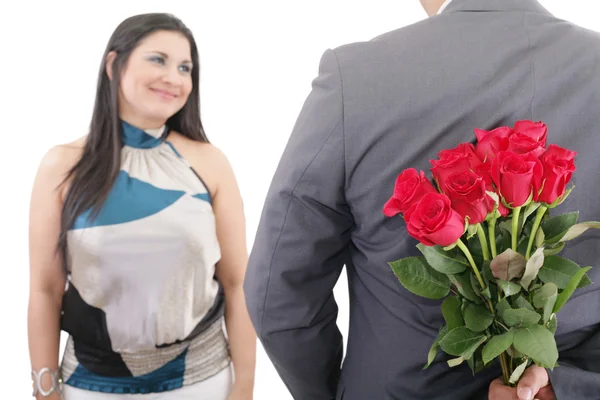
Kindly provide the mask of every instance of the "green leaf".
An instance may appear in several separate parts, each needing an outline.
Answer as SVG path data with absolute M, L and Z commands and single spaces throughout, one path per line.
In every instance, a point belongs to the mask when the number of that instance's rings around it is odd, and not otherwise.
M 483 254 L 481 244 L 478 238 L 479 237 L 474 237 L 467 240 L 466 244 L 477 266 L 479 266 L 483 260 Z M 472 271 L 472 270 L 469 265 L 468 270 Z
M 521 226 L 523 226 L 525 223 L 528 217 L 540 207 L 541 203 L 535 202 L 530 202 L 525 209 L 525 210 L 523 214 L 523 221 Z
M 474 292 L 477 296 L 481 296 L 481 293 L 480 286 L 475 275 L 470 273 L 470 278 L 471 286 Z
M 544 263 L 544 248 L 540 247 L 535 251 L 526 264 L 525 271 L 520 281 L 521 285 L 526 291 L 531 283 L 537 276 L 539 271 L 542 267 Z
M 559 243 L 554 245 L 550 245 L 546 244 L 545 246 L 544 255 L 546 257 L 558 254 L 559 253 L 563 250 L 565 246 L 565 242 L 561 242 Z
M 539 227 L 536 234 L 535 241 L 535 246 L 538 247 L 542 247 L 544 244 L 545 238 L 545 234 L 542 228 L 540 227 Z
M 460 273 L 466 270 L 468 266 L 468 262 L 462 255 L 455 251 L 444 251 L 440 246 L 426 246 L 420 243 L 416 246 L 423 255 L 431 267 L 437 271 L 444 274 L 455 274 Z
M 472 371 L 473 375 L 473 376 L 484 369 L 485 367 L 484 363 L 483 362 L 481 354 L 481 350 L 482 348 L 480 346 L 471 358 L 467 359 L 468 364 Z
M 408 257 L 397 261 L 391 262 L 390 265 L 394 273 L 404 287 L 411 292 L 417 295 L 430 299 L 441 299 L 447 296 L 450 291 L 450 282 L 447 276 L 431 268 L 425 261 L 424 257 Z
M 501 230 L 506 232 L 510 234 L 512 233 L 512 223 L 511 219 L 507 219 L 503 221 L 499 223 L 498 222 L 498 226 Z
M 525 254 L 527 249 L 528 244 L 529 236 L 521 236 L 518 242 L 517 251 L 517 252 L 521 254 Z
M 448 333 L 448 328 L 445 324 L 440 330 L 436 339 L 432 345 L 429 351 L 428 356 L 428 361 L 426 365 L 425 365 L 423 369 L 427 369 L 435 359 L 437 355 L 439 347 L 439 343 L 442 338 Z
M 567 232 L 566 232 L 559 241 L 564 242 L 574 239 L 582 234 L 587 230 L 591 228 L 596 229 L 600 229 L 600 222 L 596 221 L 588 221 L 586 222 L 578 223 L 569 228 Z
M 502 253 L 507 249 L 511 248 L 511 234 L 503 230 L 500 230 L 499 235 L 500 237 L 498 238 L 497 245 L 497 254 L 501 254 Z
M 575 185 L 573 185 L 568 189 L 560 196 L 550 205 L 547 207 L 550 209 L 552 209 L 563 203 L 570 194 L 575 187 Z
M 564 289 L 575 275 L 581 268 L 579 265 L 572 261 L 559 256 L 550 256 L 545 258 L 544 267 L 540 269 L 538 276 L 545 283 L 554 283 L 560 289 Z M 584 276 L 579 285 L 579 289 L 591 283 L 588 277 Z
M 467 360 L 467 362 L 473 373 L 473 375 L 475 375 L 476 365 L 476 357 L 477 351 L 472 357 Z
M 592 284 L 593 283 L 590 279 L 586 273 L 582 278 L 577 288 L 580 289 Z
M 527 301 L 523 295 L 519 295 L 514 301 L 514 304 L 515 308 L 524 308 L 530 311 L 535 311 L 535 308 Z
M 513 343 L 514 333 L 516 333 L 512 330 L 501 335 L 493 336 L 483 348 L 482 355 L 483 360 L 484 364 L 487 364 L 494 359 L 499 356 L 510 347 Z
M 536 293 L 533 298 L 533 303 L 535 307 L 539 309 L 543 307 L 543 322 L 545 323 L 549 321 L 551 315 L 552 315 L 554 306 L 557 300 L 558 292 L 557 286 L 553 283 L 547 283 L 539 289 Z
M 448 277 L 452 283 L 457 289 L 462 296 L 469 300 L 477 303 L 481 303 L 481 300 L 472 288 L 470 276 L 472 274 L 468 271 L 463 272 L 465 273 L 452 275 L 448 275 Z
M 473 225 L 469 225 L 467 229 L 467 239 L 469 239 L 476 235 L 477 233 L 477 224 Z
M 550 244 L 559 242 L 562 238 L 572 226 L 576 224 L 579 214 L 578 212 L 572 212 L 556 216 L 545 221 L 541 225 L 543 230 L 546 236 L 545 242 Z
M 513 309 L 505 310 L 502 317 L 508 326 L 515 327 L 526 327 L 531 326 L 538 323 L 541 318 L 539 314 L 533 311 L 523 308 Z
M 449 331 L 461 326 L 464 326 L 465 324 L 462 313 L 462 304 L 459 298 L 455 296 L 449 296 L 443 301 L 442 306 L 442 313 L 446 322 Z
M 524 271 L 525 271 L 526 261 L 525 257 L 509 248 L 502 253 L 496 256 L 491 262 L 490 268 L 491 268 L 493 276 L 498 279 L 509 281 L 515 278 L 521 277 Z
M 543 285 L 544 284 L 539 281 L 537 281 L 537 282 L 531 285 L 529 289 L 529 292 L 533 292 L 534 291 L 541 288 Z
M 523 354 L 515 349 L 514 346 L 512 346 L 507 349 L 507 354 L 515 359 L 523 358 L 524 356 Z
M 447 361 L 448 366 L 452 368 L 460 365 L 464 362 L 464 358 L 463 357 L 459 357 L 457 358 L 451 359 Z
M 511 307 L 509 303 L 506 298 L 504 298 L 497 303 L 496 307 L 496 311 L 497 315 L 502 316 L 505 310 L 511 309 Z
M 512 282 L 509 282 L 501 280 L 497 280 L 498 285 L 502 290 L 506 296 L 511 296 L 519 293 L 521 289 L 521 286 Z
M 460 327 L 448 332 L 440 342 L 440 347 L 448 354 L 458 357 L 462 357 L 466 359 L 470 358 L 479 346 L 486 341 L 487 337 L 482 334 L 474 332 L 465 327 Z
M 436 340 L 432 345 L 428 353 L 428 356 L 427 363 L 423 368 L 423 369 L 427 369 L 435 359 L 438 353 L 439 348 L 439 344 Z
M 527 359 L 523 362 L 514 370 L 509 379 L 509 384 L 514 384 L 518 382 L 526 368 L 529 363 L 529 359 Z
M 524 225 L 521 231 L 523 237 L 521 237 L 517 240 L 521 241 L 525 241 L 525 243 L 528 243 L 529 237 L 531 234 L 533 226 L 533 220 L 528 220 Z
M 494 281 L 496 279 L 495 278 L 492 273 L 490 265 L 491 265 L 491 262 L 487 260 L 484 260 L 482 264 L 482 279 L 483 277 L 485 284 L 489 284 L 490 281 Z
M 496 282 L 496 278 L 493 275 L 490 268 L 491 262 L 486 260 L 482 261 L 482 273 L 481 275 L 483 280 L 487 287 L 490 291 L 490 298 L 494 298 L 494 299 L 498 298 L 498 289 L 497 285 L 491 285 L 490 282 Z
M 554 336 L 550 331 L 540 325 L 532 325 L 532 326 L 521 328 L 516 331 L 513 342 L 514 347 L 520 352 L 529 357 L 544 368 L 553 369 L 558 359 L 558 352 Z
M 555 303 L 553 312 L 556 313 L 561 309 L 571 296 L 577 288 L 581 280 L 587 271 L 591 269 L 591 267 L 585 267 L 587 268 L 582 268 L 575 274 L 562 292 L 558 296 Z
M 557 318 L 555 313 L 551 314 L 549 321 L 545 324 L 546 328 L 553 334 L 555 334 L 557 329 Z
M 484 297 L 488 299 L 492 299 L 492 295 L 490 289 L 490 287 L 487 287 L 481 291 L 481 293 Z
M 465 307 L 464 314 L 464 321 L 467 328 L 475 332 L 481 332 L 487 329 L 492 323 L 494 319 L 494 315 L 483 305 L 477 305 L 472 303 L 468 303 Z

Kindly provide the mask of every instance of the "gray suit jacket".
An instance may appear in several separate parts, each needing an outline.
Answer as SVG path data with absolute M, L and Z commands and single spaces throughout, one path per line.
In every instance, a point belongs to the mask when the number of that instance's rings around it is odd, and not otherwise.
M 422 371 L 429 348 L 443 322 L 439 303 L 415 296 L 399 285 L 387 262 L 417 253 L 414 240 L 408 236 L 402 218 L 385 218 L 381 209 L 391 194 L 396 175 L 408 166 L 427 171 L 440 149 L 455 147 L 459 142 L 474 141 L 473 128 L 489 129 L 521 119 L 542 120 L 549 126 L 548 141 L 579 151 L 574 192 L 557 212 L 580 210 L 580 220 L 600 220 L 600 183 L 597 177 L 600 149 L 600 35 L 556 18 L 534 0 L 454 0 L 442 14 L 363 43 L 350 44 L 324 53 L 312 91 L 301 112 L 270 187 L 249 263 L 245 286 L 248 309 L 262 344 L 295 399 L 304 400 L 470 399 L 487 398 L 488 383 L 502 374 L 497 364 L 474 377 L 467 365 L 449 369 L 442 354 L 428 370 Z M 578 291 L 558 315 L 559 366 L 550 376 L 559 400 L 600 399 L 600 233 L 590 231 L 561 254 L 583 265 L 591 265 L 590 278 L 596 283 Z M 342 337 L 336 325 L 337 308 L 332 290 L 345 264 L 349 280 L 350 326 L 346 356 L 342 365 Z

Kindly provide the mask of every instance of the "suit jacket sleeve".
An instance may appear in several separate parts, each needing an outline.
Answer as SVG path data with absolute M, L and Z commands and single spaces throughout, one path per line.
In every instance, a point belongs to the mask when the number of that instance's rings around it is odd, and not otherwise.
M 600 399 L 600 327 L 597 327 L 595 333 L 588 339 L 579 345 L 569 350 L 560 353 L 559 366 L 549 372 L 551 383 L 556 396 L 557 400 L 573 400 Z M 594 307 L 590 302 L 589 307 Z
M 244 287 L 248 310 L 260 341 L 288 389 L 296 400 L 317 400 L 334 398 L 339 375 L 343 349 L 342 337 L 336 325 L 337 307 L 333 294 L 333 288 L 343 267 L 353 221 L 344 197 L 345 172 L 343 104 L 340 70 L 334 50 L 328 50 L 322 55 L 318 76 L 313 82 L 311 91 L 302 109 L 276 171 L 267 195 L 249 262 Z

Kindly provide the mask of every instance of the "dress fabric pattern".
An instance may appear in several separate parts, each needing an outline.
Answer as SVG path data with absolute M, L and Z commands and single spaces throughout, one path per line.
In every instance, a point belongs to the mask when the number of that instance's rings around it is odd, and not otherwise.
M 215 266 L 221 257 L 210 193 L 201 178 L 166 138 L 169 130 L 166 126 L 155 130 L 143 130 L 122 121 L 121 170 L 99 214 L 91 219 L 89 211 L 80 214 L 68 233 L 67 248 L 68 286 L 63 299 L 62 329 L 70 334 L 61 365 L 62 381 L 73 387 L 97 392 L 131 394 L 165 392 L 203 381 L 220 372 L 230 364 L 229 350 L 224 329 L 224 290 L 215 276 Z

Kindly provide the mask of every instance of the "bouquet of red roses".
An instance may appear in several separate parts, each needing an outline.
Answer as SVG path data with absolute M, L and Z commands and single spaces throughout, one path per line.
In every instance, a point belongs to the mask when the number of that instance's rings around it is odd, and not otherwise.
M 417 247 L 423 256 L 403 258 L 389 264 L 403 286 L 414 294 L 431 299 L 444 299 L 441 306 L 445 322 L 429 352 L 426 368 L 434 361 L 439 348 L 453 357 L 448 363 L 452 368 L 466 361 L 475 374 L 497 358 L 501 365 L 505 384 L 514 386 L 527 367 L 533 363 L 552 370 L 557 364 L 558 352 L 554 336 L 557 326 L 556 314 L 576 290 L 591 283 L 586 273 L 591 267 L 583 268 L 572 261 L 558 255 L 567 242 L 590 228 L 600 228 L 600 222 L 578 222 L 578 211 L 550 217 L 550 211 L 565 200 L 574 187 L 566 188 L 576 168 L 574 161 L 576 152 L 551 144 L 546 147 L 547 127 L 543 122 L 519 121 L 512 128 L 504 126 L 490 131 L 475 129 L 477 144 L 462 143 L 452 150 L 442 150 L 432 164 L 431 170 L 436 186 L 421 172 L 411 168 L 404 171 L 397 177 L 393 194 L 382 210 L 387 217 L 403 215 L 408 233 L 420 242 Z

